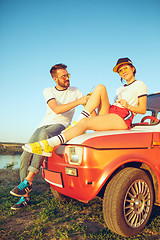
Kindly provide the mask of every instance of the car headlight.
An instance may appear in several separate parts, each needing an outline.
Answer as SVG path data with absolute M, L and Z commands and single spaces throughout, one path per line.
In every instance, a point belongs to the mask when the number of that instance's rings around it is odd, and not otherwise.
M 83 155 L 83 148 L 79 146 L 68 146 L 65 148 L 65 152 L 67 156 L 68 161 L 70 164 L 79 165 L 81 164 Z

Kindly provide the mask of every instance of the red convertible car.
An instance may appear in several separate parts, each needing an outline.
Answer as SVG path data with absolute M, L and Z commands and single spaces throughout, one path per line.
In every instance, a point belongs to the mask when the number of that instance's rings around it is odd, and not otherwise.
M 55 148 L 50 158 L 46 158 L 43 163 L 43 178 L 49 183 L 54 196 L 62 200 L 73 198 L 86 203 L 97 196 L 103 197 L 103 213 L 105 222 L 109 229 L 118 234 L 126 237 L 138 234 L 146 225 L 151 213 L 153 204 L 160 205 L 160 115 L 160 93 L 148 95 L 147 108 L 147 113 L 139 123 L 135 123 L 130 130 L 102 131 L 98 131 L 86 133 L 71 140 L 65 144 Z

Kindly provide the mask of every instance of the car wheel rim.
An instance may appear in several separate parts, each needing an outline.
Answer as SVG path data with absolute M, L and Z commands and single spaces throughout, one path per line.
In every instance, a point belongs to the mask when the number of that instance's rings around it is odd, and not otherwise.
M 151 200 L 150 202 L 151 196 L 150 190 L 148 184 L 144 181 L 140 179 L 132 183 L 132 184 L 128 189 L 125 196 L 124 205 L 124 214 L 126 222 L 129 226 L 133 228 L 137 228 L 141 226 L 144 222 L 147 217 L 148 216 L 151 205 Z

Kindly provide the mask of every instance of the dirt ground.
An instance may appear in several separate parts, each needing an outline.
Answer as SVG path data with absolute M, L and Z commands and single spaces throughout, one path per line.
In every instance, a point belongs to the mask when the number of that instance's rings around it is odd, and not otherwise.
M 4 169 L 0 169 L 0 186 L 6 186 L 6 187 L 8 198 L 10 198 L 16 203 L 18 198 L 14 197 L 15 196 L 10 195 L 9 190 L 7 190 L 8 185 L 11 189 L 13 188 L 18 184 L 20 183 L 19 170 L 20 169 L 10 170 Z M 11 228 L 13 229 L 20 230 L 25 227 L 30 226 L 28 225 L 32 224 L 34 215 L 36 215 L 37 210 L 35 209 L 36 210 L 26 211 L 25 211 L 16 218 L 15 218 L 7 224 L 5 224 L 5 227 L 7 227 L 7 225 Z M 37 191 L 39 195 L 48 189 L 49 189 L 49 185 L 46 183 L 42 177 L 41 171 L 40 173 L 36 175 L 35 180 L 34 179 L 35 184 L 33 184 L 33 191 L 35 192 Z M 32 215 L 32 219 L 31 217 Z
M 14 185 L 20 183 L 19 170 L 19 169 L 12 170 L 8 169 L 0 169 L 0 185 L 10 186 L 11 188 L 16 186 Z M 33 188 L 34 190 L 38 190 L 39 192 L 43 192 L 44 190 L 49 189 L 49 185 L 46 183 L 42 177 L 42 174 L 40 170 L 40 173 L 35 176 L 34 182 L 36 182 L 36 184 L 33 184 Z

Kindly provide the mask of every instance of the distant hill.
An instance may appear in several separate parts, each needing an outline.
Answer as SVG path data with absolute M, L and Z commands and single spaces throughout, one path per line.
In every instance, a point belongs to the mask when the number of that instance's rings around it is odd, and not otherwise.
M 0 154 L 3 155 L 12 155 L 21 154 L 23 152 L 22 145 L 24 145 L 24 143 L 14 143 L 4 142 L 0 142 Z

